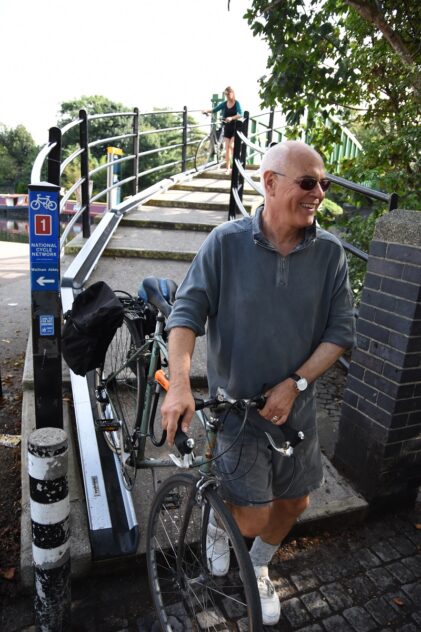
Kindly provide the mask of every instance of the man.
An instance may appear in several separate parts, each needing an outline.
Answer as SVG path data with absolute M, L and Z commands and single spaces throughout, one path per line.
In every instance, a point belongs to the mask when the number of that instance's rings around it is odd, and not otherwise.
M 200 250 L 178 292 L 175 305 L 169 320 L 170 387 L 162 408 L 163 425 L 171 445 L 179 417 L 186 432 L 195 408 L 188 379 L 196 335 L 203 335 L 208 324 L 208 379 L 211 396 L 221 386 L 233 398 L 252 397 L 264 392 L 268 399 L 262 411 L 251 414 L 241 440 L 217 460 L 226 501 L 243 535 L 255 538 L 250 554 L 258 582 L 264 625 L 275 625 L 280 618 L 280 604 L 268 575 L 268 565 L 275 552 L 309 502 L 309 493 L 322 483 L 323 476 L 315 413 L 315 380 L 331 366 L 353 342 L 354 332 L 353 308 L 345 254 L 340 242 L 332 235 L 316 226 L 315 215 L 329 185 L 320 155 L 307 145 L 297 141 L 286 141 L 270 148 L 263 158 L 260 171 L 265 194 L 264 204 L 253 217 L 225 223 L 214 229 Z M 265 432 L 269 430 L 276 442 L 282 434 L 282 425 L 288 421 L 289 426 L 304 432 L 305 438 L 296 449 L 294 460 L 280 455 L 269 445 Z M 241 418 L 231 413 L 218 436 L 217 454 L 225 451 L 238 433 Z M 229 563 L 226 537 L 222 557 L 211 562 L 213 574 L 227 573 Z M 221 531 L 216 523 L 208 528 Z

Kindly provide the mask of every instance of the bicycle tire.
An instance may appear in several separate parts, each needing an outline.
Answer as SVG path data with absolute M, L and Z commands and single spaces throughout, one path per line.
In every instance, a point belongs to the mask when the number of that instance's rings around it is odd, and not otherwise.
M 231 514 L 213 487 L 208 485 L 201 493 L 197 491 L 198 478 L 188 473 L 177 473 L 163 482 L 153 501 L 148 522 L 146 550 L 150 589 L 161 629 L 166 632 L 182 629 L 187 630 L 216 632 L 216 630 L 248 630 L 252 632 L 261 632 L 262 626 L 260 599 L 251 560 L 244 541 Z M 206 559 L 206 535 L 210 508 L 214 510 L 218 523 L 225 529 L 230 541 L 230 566 L 228 574 L 223 577 L 213 577 L 208 569 Z
M 196 171 L 213 160 L 214 148 L 214 142 L 211 134 L 202 139 L 197 147 L 195 157 L 195 167 Z
M 129 489 L 133 488 L 136 476 L 134 435 L 141 418 L 146 381 L 144 364 L 139 357 L 132 361 L 113 378 L 109 379 L 141 345 L 141 338 L 134 322 L 130 317 L 130 313 L 125 313 L 122 324 L 117 330 L 107 350 L 104 363 L 96 373 L 96 387 L 105 386 L 106 392 L 105 401 L 98 402 L 99 412 L 102 418 L 120 421 L 120 426 L 118 430 L 102 432 L 108 447 L 119 457 L 125 486 Z

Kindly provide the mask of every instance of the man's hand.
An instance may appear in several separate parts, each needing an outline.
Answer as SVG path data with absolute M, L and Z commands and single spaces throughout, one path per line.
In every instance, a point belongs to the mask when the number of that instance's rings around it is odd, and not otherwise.
M 170 387 L 165 397 L 164 402 L 161 408 L 161 424 L 163 429 L 167 431 L 167 442 L 169 446 L 173 446 L 175 434 L 181 418 L 181 427 L 184 432 L 188 431 L 195 409 L 195 403 L 191 391 L 190 386 L 178 385 L 171 386 L 170 382 Z
M 288 378 L 269 390 L 264 394 L 267 398 L 266 404 L 259 412 L 264 418 L 276 425 L 281 425 L 286 422 L 290 413 L 295 400 L 299 394 L 291 378 Z

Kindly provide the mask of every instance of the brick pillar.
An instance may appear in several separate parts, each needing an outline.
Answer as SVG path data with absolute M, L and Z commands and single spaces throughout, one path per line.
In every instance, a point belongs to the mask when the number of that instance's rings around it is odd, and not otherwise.
M 335 465 L 343 472 L 372 505 L 394 506 L 398 503 L 409 503 L 414 501 L 421 479 L 421 211 L 396 210 L 378 219 L 370 248 L 367 270 L 357 324 L 357 344 L 353 353 L 343 400 L 338 438 L 334 458 Z

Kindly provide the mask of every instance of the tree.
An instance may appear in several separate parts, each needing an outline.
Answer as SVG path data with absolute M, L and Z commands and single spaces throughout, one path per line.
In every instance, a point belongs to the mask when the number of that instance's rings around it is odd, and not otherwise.
M 180 127 L 182 119 L 181 114 L 156 109 L 152 112 L 140 115 L 139 126 L 140 135 L 139 152 L 152 152 L 140 157 L 139 170 L 143 172 L 165 164 L 181 160 L 181 148 L 172 148 L 159 153 L 154 150 L 182 143 L 182 129 L 172 129 L 158 133 L 158 130 Z M 78 118 L 80 109 L 86 109 L 89 116 L 117 112 L 133 112 L 134 110 L 120 103 L 112 101 L 102 96 L 83 96 L 79 99 L 61 103 L 58 125 L 61 128 Z M 89 141 L 106 138 L 133 133 L 133 119 L 129 115 L 109 118 L 100 118 L 89 122 Z M 139 185 L 142 190 L 156 181 L 174 173 L 175 166 L 144 175 L 139 180 Z M 70 155 L 79 143 L 79 133 L 77 125 L 64 136 L 63 149 L 64 157 Z M 90 170 L 106 162 L 106 144 L 99 144 L 90 149 Z M 125 155 L 133 154 L 133 138 L 116 140 L 109 143 L 122 149 Z M 79 178 L 79 171 L 69 166 L 63 177 L 63 186 L 68 187 Z M 94 186 L 96 193 L 106 188 L 106 170 L 104 169 L 94 175 Z M 132 161 L 121 162 L 121 180 L 132 174 Z M 125 188 L 123 195 L 130 194 L 130 182 Z M 188 121 L 192 125 L 195 121 L 189 116 Z M 193 129 L 192 136 L 197 136 L 197 131 Z
M 19 125 L 15 128 L 8 128 L 4 125 L 0 125 L 0 188 L 9 192 L 17 192 L 26 191 L 29 182 L 32 165 L 38 150 L 38 148 L 31 135 L 23 125 Z
M 297 128 L 306 110 L 311 122 L 326 120 L 330 113 L 334 113 L 364 140 L 363 151 L 356 159 L 343 163 L 343 175 L 350 177 L 359 174 L 359 179 L 368 180 L 376 174 L 376 185 L 387 191 L 396 190 L 407 206 L 415 203 L 416 180 L 419 166 L 416 162 L 416 149 L 420 143 L 419 120 L 420 78 L 419 25 L 421 21 L 421 6 L 417 0 L 381 0 L 253 0 L 245 16 L 255 35 L 262 37 L 267 41 L 270 51 L 268 62 L 269 73 L 260 79 L 261 95 L 264 104 L 271 107 L 280 102 L 289 123 Z M 330 146 L 323 146 L 323 134 L 316 135 L 319 150 L 328 155 Z M 332 126 L 328 138 L 330 145 L 339 129 Z

